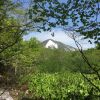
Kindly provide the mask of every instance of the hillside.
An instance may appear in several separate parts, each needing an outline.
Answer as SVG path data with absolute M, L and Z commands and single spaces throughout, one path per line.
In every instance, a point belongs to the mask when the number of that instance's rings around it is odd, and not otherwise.
M 67 45 L 61 42 L 53 40 L 54 39 L 49 39 L 42 42 L 42 43 L 45 48 L 49 48 L 54 49 L 54 48 L 59 49 L 64 49 L 66 51 L 75 51 L 77 49 L 69 45 Z

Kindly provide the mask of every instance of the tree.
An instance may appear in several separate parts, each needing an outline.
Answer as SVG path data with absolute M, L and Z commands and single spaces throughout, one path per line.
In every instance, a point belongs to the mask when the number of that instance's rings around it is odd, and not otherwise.
M 96 49 L 100 49 L 100 43 L 97 43 L 96 48 Z
M 99 23 L 100 25 L 99 18 L 99 0 L 67 0 L 63 1 L 57 0 L 32 0 L 32 4 L 29 10 L 30 19 L 34 22 L 39 22 L 43 21 L 42 27 L 41 25 L 40 27 L 41 29 L 46 30 L 51 30 L 52 27 L 60 26 L 64 26 L 65 29 L 68 29 L 68 26 L 70 26 L 76 31 L 85 36 L 85 38 L 91 38 L 95 40 L 95 43 L 99 42 L 100 38 L 100 30 Z M 38 16 L 36 20 L 34 20 L 34 15 L 36 15 Z
M 37 71 L 36 65 L 37 65 L 40 52 L 40 51 L 42 47 L 40 43 L 37 39 L 33 38 L 32 38 L 28 41 L 24 41 L 22 40 L 18 42 L 14 45 L 7 49 L 1 53 L 0 54 L 0 75 L 2 75 L 2 76 L 7 78 L 5 78 L 5 82 L 3 82 L 3 84 L 7 81 L 7 83 L 15 84 L 20 77 L 21 76 L 23 76 L 27 74 L 32 73 Z M 7 80 L 8 78 L 9 80 L 8 82 Z
M 23 4 L 25 2 L 20 0 L 19 1 L 19 3 L 15 2 L 15 3 L 11 0 L 1 0 L 0 3 L 0 12 L 1 10 L 0 19 L 0 33 L 5 34 L 6 34 L 8 30 L 8 34 L 12 34 L 13 32 L 13 35 L 11 35 L 13 39 L 10 43 L 6 40 L 8 40 L 9 36 L 7 38 L 7 34 L 5 39 L 7 42 L 2 41 L 2 38 L 1 41 L 0 48 L 0 52 L 4 51 L 6 49 L 16 43 L 22 34 L 27 31 L 31 29 L 35 29 L 39 31 L 41 29 L 43 29 L 45 31 L 51 30 L 52 27 L 60 26 L 64 26 L 67 30 L 69 25 L 73 27 L 75 31 L 79 32 L 84 35 L 85 35 L 85 38 L 92 38 L 96 41 L 94 42 L 99 42 L 100 38 L 100 31 L 99 24 L 100 24 L 98 19 L 99 17 L 99 0 L 88 0 L 90 1 L 84 0 L 68 0 L 64 1 L 56 0 L 30 0 L 27 2 L 31 5 Z M 28 7 L 21 9 L 19 9 L 19 8 L 24 5 Z M 24 15 L 20 13 L 24 11 Z M 5 35 L 1 35 L 1 38 L 5 37 L 3 36 Z M 20 15 L 22 17 L 19 17 Z M 24 18 L 23 20 L 21 19 Z M 29 16 L 29 20 L 28 18 Z M 9 26 L 8 24 L 9 22 Z M 19 21 L 18 19 L 19 18 Z
M 31 65 L 32 61 L 30 62 L 27 61 L 30 60 L 31 60 L 32 57 L 34 58 L 33 56 L 29 58 L 25 55 L 20 53 L 18 53 L 22 51 L 20 50 L 21 43 L 20 43 L 24 34 L 26 34 L 29 29 L 31 26 L 30 22 L 31 21 L 27 20 L 27 16 L 24 15 L 27 13 L 25 8 L 21 9 L 20 7 L 22 7 L 21 2 L 17 3 L 12 0 L 0 0 L 0 75 L 5 74 L 5 76 L 8 78 L 5 78 L 5 81 L 7 81 L 9 76 L 8 73 L 10 73 L 10 75 L 14 76 L 14 73 L 13 72 L 16 72 L 16 65 L 18 68 L 18 63 L 22 64 L 27 60 L 25 64 L 23 65 L 26 66 L 28 62 L 28 66 L 29 65 Z M 19 59 L 20 57 L 21 61 L 21 63 Z M 19 56 L 19 57 L 18 59 L 18 54 Z M 22 57 L 25 56 L 24 58 Z M 19 47 L 20 47 L 19 49 L 18 47 Z M 26 57 L 27 59 L 25 59 Z M 14 70 L 15 68 L 15 71 Z
M 44 30 L 45 31 L 51 30 L 53 26 L 54 27 L 55 27 L 59 26 L 64 28 L 64 30 L 68 30 L 68 27 L 71 26 L 70 30 L 75 31 L 80 33 L 80 34 L 85 36 L 85 38 L 90 38 L 94 40 L 96 44 L 100 43 L 100 24 L 99 19 L 100 15 L 99 4 L 100 6 L 99 0 L 68 0 L 64 1 L 56 0 L 32 0 L 32 5 L 29 10 L 30 19 L 34 22 L 34 15 L 36 15 L 38 16 L 36 20 L 36 22 L 40 22 L 43 21 L 43 23 L 39 28 Z M 87 58 L 84 54 L 82 50 L 81 45 L 74 39 L 74 40 L 84 60 L 90 68 L 90 70 L 93 70 L 100 81 L 100 77 L 99 70 L 96 70 L 90 63 Z M 95 85 L 91 83 L 94 86 L 100 91 L 100 88 Z M 90 80 L 82 74 L 87 80 L 91 82 L 91 80 Z M 90 42 L 91 44 L 91 41 Z
M 95 43 L 99 43 L 100 37 L 100 29 L 99 24 L 100 24 L 98 19 L 99 17 L 99 0 L 69 0 L 63 1 L 59 0 L 30 0 L 29 2 L 31 1 L 31 4 L 28 10 L 28 14 L 26 11 L 26 9 L 23 9 L 21 10 L 26 12 L 22 15 L 17 13 L 20 11 L 19 6 L 20 6 L 19 3 L 15 3 L 11 0 L 1 0 L 0 3 L 0 53 L 3 53 L 7 48 L 7 51 L 9 47 L 11 47 L 17 43 L 22 38 L 23 34 L 31 29 L 36 29 L 37 31 L 41 31 L 39 30 L 42 29 L 45 31 L 48 31 L 52 29 L 54 27 L 60 26 L 63 27 L 68 30 L 68 26 L 72 26 L 73 29 L 83 35 L 87 38 L 93 38 L 95 41 Z M 24 18 L 26 14 L 26 18 L 24 20 L 23 18 L 24 15 Z M 21 15 L 22 17 L 18 17 Z M 28 20 L 26 19 L 29 18 Z
M 25 9 L 26 8 L 21 8 L 23 4 L 20 3 L 22 2 L 15 2 L 12 0 L 1 0 L 0 3 L 0 53 L 1 53 L 10 47 L 14 45 L 19 41 L 22 39 L 23 35 L 27 34 L 27 30 L 28 31 L 30 26 L 28 25 L 31 23 L 28 19 L 27 21 L 27 16 L 25 16 L 27 12 L 27 8 Z

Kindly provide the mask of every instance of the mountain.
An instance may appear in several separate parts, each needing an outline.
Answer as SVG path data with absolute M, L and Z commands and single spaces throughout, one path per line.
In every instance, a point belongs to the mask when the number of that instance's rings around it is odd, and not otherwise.
M 49 39 L 42 42 L 42 43 L 45 48 L 48 48 L 55 49 L 53 48 L 58 49 L 64 49 L 66 51 L 75 51 L 77 49 L 73 47 L 62 43 L 58 41 L 56 41 L 52 39 Z

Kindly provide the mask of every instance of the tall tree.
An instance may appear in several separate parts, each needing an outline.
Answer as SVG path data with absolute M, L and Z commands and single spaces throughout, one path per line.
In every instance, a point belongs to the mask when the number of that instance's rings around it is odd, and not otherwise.
M 20 40 L 23 35 L 23 33 L 24 35 L 27 29 L 28 22 L 25 22 L 25 18 L 23 16 L 25 15 L 25 13 L 24 9 L 19 9 L 21 5 L 19 4 L 21 3 L 15 3 L 11 0 L 1 0 L 0 3 L 0 53 L 7 49 L 8 48 L 12 46 Z M 23 20 L 22 18 L 23 17 Z

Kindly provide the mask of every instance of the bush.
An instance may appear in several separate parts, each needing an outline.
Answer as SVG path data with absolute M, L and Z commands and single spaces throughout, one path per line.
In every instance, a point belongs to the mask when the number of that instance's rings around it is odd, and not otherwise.
M 100 92 L 95 92 L 94 89 L 92 94 L 90 94 L 90 92 L 93 87 L 89 85 L 86 81 L 87 80 L 84 80 L 80 73 L 73 73 L 67 72 L 65 73 L 56 73 L 52 74 L 44 73 L 39 73 L 31 75 L 29 75 L 26 77 L 25 77 L 21 80 L 21 84 L 27 83 L 28 87 L 28 88 L 34 99 L 38 98 L 39 99 L 41 98 L 45 100 L 66 100 L 64 99 L 71 100 L 84 100 L 86 97 L 91 96 L 97 94 L 95 95 L 100 95 Z M 100 82 L 100 81 L 96 81 L 95 84 L 99 86 Z

